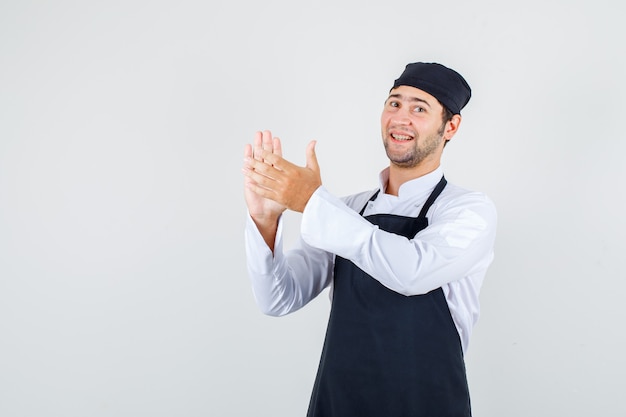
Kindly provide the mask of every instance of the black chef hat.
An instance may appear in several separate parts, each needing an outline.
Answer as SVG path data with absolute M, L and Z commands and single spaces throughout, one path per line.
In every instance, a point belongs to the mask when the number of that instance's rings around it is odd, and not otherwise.
M 471 96 L 471 90 L 468 84 L 460 74 L 453 70 L 437 63 L 428 63 L 418 62 L 408 64 L 404 71 L 394 83 L 392 89 L 402 85 L 411 86 L 417 88 L 430 94 L 439 100 L 439 102 L 454 114 L 460 114 L 461 109 L 467 104 Z

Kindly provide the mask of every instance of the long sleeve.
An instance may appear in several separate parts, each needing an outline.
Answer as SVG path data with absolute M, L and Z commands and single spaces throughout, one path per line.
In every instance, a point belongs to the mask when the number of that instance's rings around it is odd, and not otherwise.
M 249 273 L 258 306 L 266 315 L 283 315 L 295 311 L 310 301 L 332 282 L 335 255 L 349 260 L 390 289 L 404 295 L 419 295 L 441 287 L 465 350 L 480 312 L 479 294 L 486 272 L 494 257 L 493 250 L 496 230 L 497 214 L 493 203 L 483 194 L 466 190 L 449 183 L 427 213 L 429 225 L 411 240 L 379 229 L 358 213 L 364 207 L 364 216 L 372 214 L 387 214 L 416 217 L 428 196 L 442 176 L 442 170 L 438 170 L 402 185 L 398 196 L 391 196 L 381 192 L 375 200 L 368 202 L 374 190 L 339 199 L 332 195 L 322 186 L 313 194 L 302 215 L 300 240 L 294 249 L 284 252 L 282 241 L 282 219 L 279 225 L 273 256 L 250 217 L 246 226 L 246 247 Z M 382 171 L 379 189 L 384 190 L 386 171 Z
M 310 245 L 348 259 L 390 289 L 405 295 L 423 294 L 449 283 L 479 274 L 479 282 L 493 257 L 493 246 L 495 237 L 496 211 L 490 200 L 482 194 L 462 191 L 450 186 L 439 198 L 429 214 L 429 226 L 411 239 L 383 231 L 370 223 L 321 186 L 311 198 L 304 211 L 302 221 L 302 238 Z
M 245 243 L 248 272 L 257 304 L 264 314 L 275 316 L 281 316 L 298 310 L 318 295 L 330 283 L 333 265 L 333 255 L 325 251 L 313 248 L 301 241 L 294 248 L 287 252 L 283 252 L 283 220 L 280 220 L 273 254 L 264 241 L 249 214 L 246 221 L 245 236 Z

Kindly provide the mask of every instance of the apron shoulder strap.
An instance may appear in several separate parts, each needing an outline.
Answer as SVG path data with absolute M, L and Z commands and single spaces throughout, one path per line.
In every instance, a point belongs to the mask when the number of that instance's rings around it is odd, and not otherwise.
M 447 184 L 447 181 L 443 175 L 439 183 L 435 187 L 433 191 L 425 203 L 420 212 L 418 218 L 422 217 L 426 217 L 427 212 L 436 199 L 441 193 Z M 377 197 L 380 191 L 379 188 L 370 198 L 362 208 L 359 213 L 362 216 L 366 207 L 369 202 L 374 201 Z
M 443 175 L 439 183 L 435 187 L 433 191 L 427 200 L 424 204 L 419 214 L 418 218 L 426 217 L 426 215 L 431 206 L 444 189 L 447 183 L 447 181 Z
M 374 201 L 377 197 L 380 191 L 380 189 L 378 189 L 368 200 L 363 207 L 359 213 L 359 215 L 361 215 L 362 216 L 366 207 L 369 202 Z

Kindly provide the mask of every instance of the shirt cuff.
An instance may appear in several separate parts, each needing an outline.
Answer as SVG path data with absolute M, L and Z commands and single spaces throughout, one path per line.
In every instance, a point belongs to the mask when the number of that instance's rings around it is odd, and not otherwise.
M 245 230 L 245 247 L 246 251 L 248 268 L 250 272 L 262 275 L 268 275 L 273 272 L 277 263 L 282 259 L 283 243 L 283 225 L 282 216 L 279 218 L 274 246 L 274 253 L 270 250 L 249 213 L 247 215 Z

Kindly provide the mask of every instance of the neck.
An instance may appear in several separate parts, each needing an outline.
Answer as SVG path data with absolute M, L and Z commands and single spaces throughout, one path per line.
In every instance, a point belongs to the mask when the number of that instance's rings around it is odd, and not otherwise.
M 437 169 L 440 166 L 439 161 L 435 161 L 437 163 L 421 164 L 415 167 L 409 168 L 400 167 L 394 164 L 390 164 L 388 184 L 384 193 L 397 196 L 400 186 L 406 182 L 420 177 L 430 173 Z

